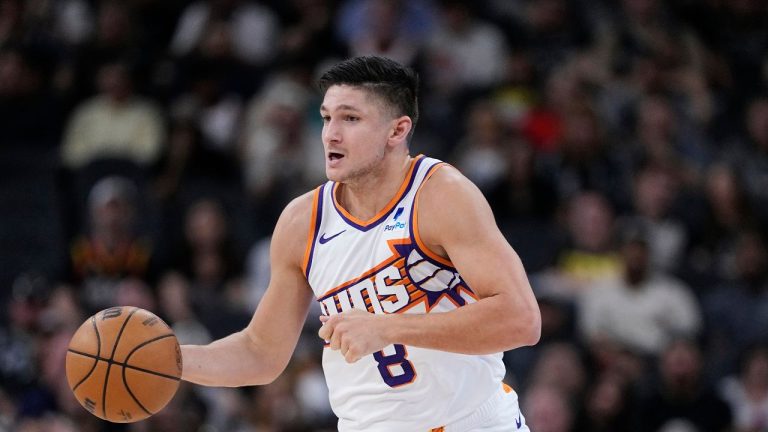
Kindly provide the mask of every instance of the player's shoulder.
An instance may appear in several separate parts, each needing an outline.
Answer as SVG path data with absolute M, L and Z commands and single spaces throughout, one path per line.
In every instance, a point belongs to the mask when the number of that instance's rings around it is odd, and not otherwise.
M 486 220 L 488 210 L 489 210 L 487 201 L 482 193 L 476 185 L 456 168 L 450 165 L 446 164 L 435 170 L 432 174 L 424 183 L 416 198 L 419 211 L 419 218 L 423 220 L 430 220 L 430 224 L 443 228 L 447 228 L 461 221 L 475 220 L 480 221 Z M 447 207 L 453 211 L 446 211 Z
M 273 233 L 272 240 L 273 249 L 277 244 L 281 251 L 299 259 L 301 258 L 309 232 L 315 205 L 315 196 L 318 190 L 314 189 L 299 196 L 290 201 L 283 210 L 278 220 Z
M 421 189 L 421 199 L 445 199 L 446 197 L 452 199 L 460 199 L 467 194 L 472 195 L 477 195 L 480 191 L 473 183 L 456 168 L 449 164 L 445 163 L 441 163 L 439 167 L 426 179 Z
M 294 233 L 298 230 L 306 233 L 309 229 L 314 208 L 316 204 L 315 197 L 317 193 L 317 189 L 313 189 L 295 198 L 288 203 L 281 214 L 278 224 L 290 228 Z

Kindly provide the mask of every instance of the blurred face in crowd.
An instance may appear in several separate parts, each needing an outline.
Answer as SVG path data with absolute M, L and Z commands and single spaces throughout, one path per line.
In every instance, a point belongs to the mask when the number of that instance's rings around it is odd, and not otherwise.
M 528 391 L 525 397 L 523 411 L 526 417 L 526 422 L 532 431 L 541 432 L 566 432 L 571 430 L 571 426 L 573 422 L 573 415 L 567 401 L 564 393 L 557 387 L 546 385 L 538 385 Z
M 620 415 L 625 403 L 621 379 L 611 374 L 603 374 L 594 385 L 588 397 L 586 404 L 586 409 L 592 419 L 598 421 L 602 420 L 607 422 L 615 418 Z
M 626 243 L 622 248 L 622 254 L 624 259 L 625 271 L 625 276 L 630 285 L 634 285 L 638 284 L 644 280 L 648 271 L 649 261 L 649 253 L 647 244 L 642 241 L 633 240 Z
M 733 210 L 738 208 L 741 197 L 741 190 L 735 175 L 731 168 L 723 164 L 712 166 L 707 174 L 706 185 L 705 184 L 707 198 L 712 205 L 719 208 L 729 208 Z
M 108 96 L 113 102 L 123 102 L 131 95 L 132 89 L 132 85 L 128 70 L 124 65 L 116 64 L 108 64 L 100 68 L 97 79 L 100 92 Z
M 737 245 L 737 255 L 736 264 L 738 268 L 739 275 L 745 280 L 755 282 L 759 287 L 768 272 L 768 252 L 764 243 L 758 233 L 750 232 L 740 235 Z
M 638 131 L 641 133 L 654 133 L 654 135 L 662 137 L 670 137 L 674 132 L 674 114 L 667 101 L 660 97 L 648 97 L 642 101 L 639 107 L 639 120 Z
M 189 209 L 186 220 L 186 235 L 190 243 L 196 247 L 203 248 L 212 248 L 219 244 L 224 238 L 226 234 L 226 219 L 223 210 L 219 204 L 211 200 L 201 200 L 195 204 Z
M 574 198 L 570 206 L 569 217 L 569 230 L 574 242 L 577 246 L 593 252 L 600 252 L 610 247 L 613 227 L 613 214 L 606 200 L 601 195 L 594 193 L 584 193 Z
M 768 349 L 764 348 L 753 350 L 747 359 L 742 373 L 743 377 L 743 381 L 753 386 L 761 388 L 765 391 L 768 390 Z
M 748 108 L 747 117 L 747 128 L 750 137 L 759 148 L 764 152 L 768 151 L 768 98 L 760 98 L 752 103 Z
M 675 341 L 663 354 L 661 360 L 661 372 L 665 383 L 669 390 L 673 392 L 686 392 L 694 389 L 698 383 L 701 367 L 701 355 L 697 347 L 691 343 L 686 341 Z
M 95 232 L 101 232 L 122 233 L 130 231 L 133 225 L 134 217 L 134 209 L 132 201 L 122 198 L 114 197 L 92 208 L 92 219 Z
M 654 219 L 659 219 L 664 217 L 672 204 L 676 193 L 676 184 L 672 176 L 666 170 L 658 169 L 647 169 L 640 172 L 635 183 L 635 205 L 638 212 L 647 217 Z
M 118 2 L 112 1 L 110 2 L 105 2 L 100 9 L 97 24 L 97 30 L 99 39 L 103 42 L 111 45 L 125 43 L 129 40 L 131 26 L 128 12 L 123 5 Z

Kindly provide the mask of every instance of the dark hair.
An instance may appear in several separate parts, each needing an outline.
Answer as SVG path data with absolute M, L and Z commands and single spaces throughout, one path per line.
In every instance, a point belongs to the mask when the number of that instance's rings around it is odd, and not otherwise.
M 412 69 L 387 58 L 376 56 L 361 56 L 346 60 L 335 65 L 325 72 L 317 82 L 317 86 L 321 93 L 325 93 L 332 85 L 347 85 L 361 87 L 380 97 L 385 103 L 394 109 L 397 116 L 406 115 L 410 117 L 414 126 L 418 119 L 418 103 L 417 99 L 418 83 L 418 76 Z

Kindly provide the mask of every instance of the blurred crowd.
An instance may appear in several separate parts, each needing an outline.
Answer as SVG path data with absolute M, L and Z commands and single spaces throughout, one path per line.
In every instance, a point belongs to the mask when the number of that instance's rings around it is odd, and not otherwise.
M 335 430 L 320 362 L 322 343 L 316 336 L 318 309 L 312 310 L 293 360 L 281 378 L 266 387 L 211 389 L 184 384 L 170 405 L 147 421 L 132 425 L 114 425 L 99 421 L 79 406 L 66 385 L 64 359 L 69 338 L 87 316 L 112 305 L 134 305 L 156 312 L 173 327 L 181 343 L 205 343 L 245 327 L 269 280 L 269 235 L 286 202 L 324 181 L 318 95 L 312 82 L 329 64 L 352 55 L 381 54 L 416 68 L 421 78 L 421 117 L 411 149 L 452 163 L 479 186 L 493 207 L 499 227 L 523 260 L 542 310 L 543 330 L 539 345 L 505 353 L 509 383 L 520 393 L 522 410 L 533 432 L 605 431 L 768 432 L 768 16 L 768 3 L 760 0 L 7 0 L 0 0 L 0 297 L 0 431 L 38 432 L 181 431 L 274 432 Z

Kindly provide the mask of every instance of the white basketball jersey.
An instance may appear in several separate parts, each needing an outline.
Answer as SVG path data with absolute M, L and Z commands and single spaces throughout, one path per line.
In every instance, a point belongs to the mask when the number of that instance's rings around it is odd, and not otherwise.
M 362 221 L 349 214 L 336 200 L 337 182 L 328 182 L 316 189 L 310 234 L 304 259 L 305 274 L 325 314 L 333 315 L 354 307 L 378 314 L 409 313 L 418 314 L 447 312 L 476 301 L 476 296 L 449 261 L 429 250 L 418 237 L 417 198 L 421 186 L 443 163 L 435 159 L 419 156 L 414 161 L 399 191 L 380 213 L 370 220 Z M 323 365 L 333 410 L 339 417 L 339 431 L 426 431 L 452 422 L 470 414 L 498 390 L 505 373 L 501 353 L 490 355 L 465 355 L 401 345 L 390 345 L 382 351 L 367 356 L 350 365 L 339 352 L 326 348 L 323 354 Z M 450 197 L 445 197 L 446 211 L 450 211 Z

